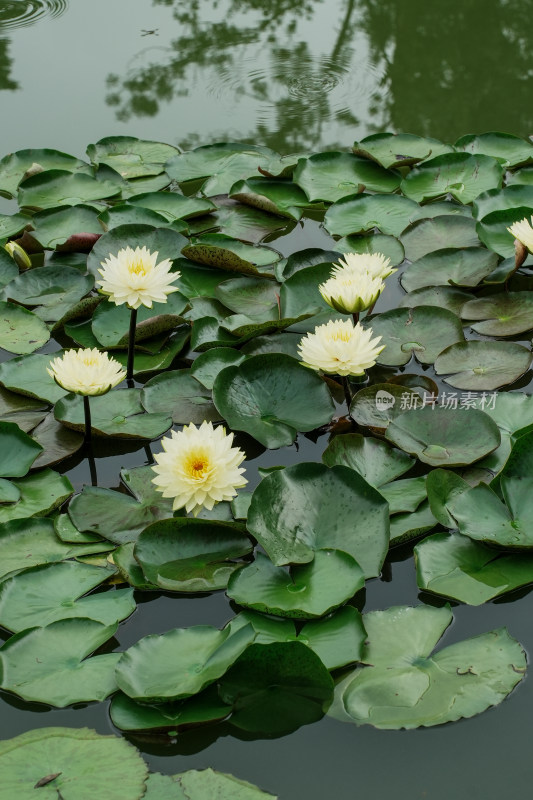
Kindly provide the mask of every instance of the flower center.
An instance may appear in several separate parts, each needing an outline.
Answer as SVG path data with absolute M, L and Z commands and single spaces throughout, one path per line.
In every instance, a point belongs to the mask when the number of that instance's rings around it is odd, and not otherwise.
M 93 356 L 88 356 L 83 358 L 83 362 L 84 366 L 88 367 L 92 367 L 96 365 L 97 363 L 97 358 Z
M 351 337 L 350 338 L 350 333 L 351 332 L 342 330 L 343 331 L 336 331 L 333 335 L 332 337 L 333 341 L 338 341 L 340 340 L 344 342 L 349 342 Z
M 201 480 L 205 479 L 211 470 L 211 465 L 207 456 L 201 454 L 197 454 L 190 457 L 186 466 L 186 470 L 191 478 L 197 480 Z
M 128 270 L 130 274 L 145 276 L 146 274 L 146 267 L 142 260 L 136 260 L 128 264 Z

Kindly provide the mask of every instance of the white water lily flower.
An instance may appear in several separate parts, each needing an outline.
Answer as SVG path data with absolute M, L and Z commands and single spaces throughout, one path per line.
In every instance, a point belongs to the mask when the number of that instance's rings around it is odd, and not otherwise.
M 303 365 L 330 374 L 337 374 L 342 376 L 355 375 L 361 375 L 375 364 L 378 355 L 384 349 L 385 345 L 380 346 L 381 336 L 372 338 L 373 333 L 371 328 L 364 329 L 359 322 L 355 326 L 352 320 L 338 320 L 330 321 L 315 328 L 314 333 L 308 333 L 300 342 L 298 346 Z
M 52 360 L 47 371 L 61 387 L 70 392 L 87 396 L 103 395 L 118 384 L 126 377 L 126 373 L 118 362 L 106 353 L 95 348 L 91 349 L 67 350 L 63 356 Z
M 390 259 L 381 253 L 371 253 L 367 254 L 351 253 L 345 253 L 344 255 L 334 267 L 331 277 L 345 276 L 348 273 L 357 273 L 355 274 L 367 273 L 370 277 L 384 279 L 397 271 L 391 265 Z
M 158 251 L 151 253 L 146 247 L 137 247 L 134 251 L 130 246 L 118 251 L 117 256 L 110 254 L 105 261 L 101 262 L 103 269 L 98 270 L 102 277 L 96 281 L 103 293 L 109 295 L 109 299 L 117 305 L 126 304 L 133 309 L 137 309 L 142 305 L 151 308 L 154 302 L 166 302 L 168 294 L 179 290 L 171 284 L 180 277 L 180 272 L 169 273 L 173 262 L 167 259 L 157 264 Z
M 531 225 L 526 218 L 516 222 L 506 229 L 512 234 L 514 238 L 521 242 L 532 254 L 533 252 L 533 216 L 531 216 Z
M 330 306 L 341 313 L 357 313 L 374 305 L 385 285 L 380 277 L 373 278 L 366 271 L 361 273 L 344 270 L 331 277 L 318 287 L 321 295 Z
M 244 469 L 238 467 L 247 456 L 238 448 L 232 447 L 233 433 L 227 434 L 225 428 L 221 426 L 215 428 L 211 422 L 204 421 L 198 428 L 192 423 L 178 432 L 172 431 L 171 436 L 162 439 L 163 452 L 154 456 L 156 463 L 152 468 L 157 475 L 151 480 L 166 498 L 174 498 L 173 511 L 184 507 L 196 516 L 203 506 L 210 511 L 217 502 L 230 500 L 237 494 L 236 489 L 244 486 L 249 481 L 242 477 Z

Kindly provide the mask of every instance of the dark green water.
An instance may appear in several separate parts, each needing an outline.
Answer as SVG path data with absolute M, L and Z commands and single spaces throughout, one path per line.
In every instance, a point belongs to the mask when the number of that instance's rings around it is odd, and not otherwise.
M 82 156 L 87 143 L 111 134 L 128 134 L 189 147 L 221 140 L 244 140 L 271 146 L 282 152 L 350 147 L 353 141 L 378 130 L 408 131 L 452 141 L 464 133 L 498 129 L 526 136 L 533 132 L 530 9 L 527 0 L 338 0 L 320 1 L 198 0 L 91 0 L 16 0 L 0 3 L 0 86 L 2 106 L 2 154 L 26 147 L 53 147 Z M 427 730 L 391 732 L 345 725 L 327 718 L 281 739 L 245 741 L 229 735 L 223 724 L 204 731 L 185 734 L 168 746 L 131 737 L 154 769 L 167 773 L 210 766 L 251 781 L 286 800 L 351 800 L 362 795 L 369 800 L 496 800 L 512 792 L 528 798 L 533 775 L 530 752 L 533 683 L 528 677 L 501 706 L 470 720 Z M 235 613 L 223 594 L 191 599 L 142 594 L 135 615 L 120 628 L 116 649 L 123 649 L 145 634 L 193 624 L 223 624 Z M 533 594 L 526 592 L 477 608 L 456 606 L 455 622 L 444 638 L 444 645 L 504 625 L 531 653 L 533 649 Z M 105 703 L 54 712 L 2 695 L 2 739 L 41 725 L 91 726 L 104 733 L 113 731 Z M 382 579 L 368 582 L 363 611 L 420 602 L 410 550 L 395 551 Z M 143 448 L 136 451 L 96 451 L 99 485 L 117 486 L 120 467 L 147 463 Z M 327 441 L 314 444 L 300 436 L 299 447 L 259 455 L 246 465 L 253 481 L 258 466 L 319 459 Z M 317 225 L 308 224 L 274 246 L 286 253 L 305 247 L 330 245 Z M 90 480 L 87 462 L 71 462 L 68 473 L 77 489 Z

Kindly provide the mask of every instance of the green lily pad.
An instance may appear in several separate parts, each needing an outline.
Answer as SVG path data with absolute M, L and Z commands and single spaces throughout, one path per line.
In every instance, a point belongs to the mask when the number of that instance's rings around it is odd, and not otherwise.
M 120 193 L 120 189 L 114 184 L 108 181 L 100 181 L 85 173 L 54 169 L 45 171 L 25 179 L 19 184 L 17 196 L 19 207 L 37 211 L 63 205 L 75 205 L 112 197 Z
M 98 212 L 91 206 L 81 203 L 75 206 L 62 206 L 46 209 L 35 214 L 32 220 L 32 226 L 31 237 L 37 241 L 43 248 L 55 250 L 65 244 L 70 238 L 79 234 L 94 234 L 101 235 L 104 230 L 98 218 Z
M 204 386 L 211 391 L 216 378 L 220 372 L 228 366 L 239 366 L 246 356 L 241 352 L 231 348 L 222 348 L 215 348 L 199 355 L 195 360 L 191 368 L 191 375 Z
M 321 617 L 343 604 L 364 586 L 364 575 L 358 564 L 349 554 L 339 550 L 324 549 L 315 551 L 313 562 L 291 566 L 289 570 L 274 566 L 268 557 L 259 552 L 253 562 L 233 573 L 229 579 L 227 595 L 240 605 L 266 613 L 284 617 L 305 618 Z M 1 594 L 0 596 L 0 621 L 1 619 Z
M 478 222 L 476 228 L 478 237 L 483 244 L 488 248 L 504 258 L 514 258 L 515 254 L 513 235 L 509 233 L 508 229 L 514 223 L 531 216 L 531 207 L 527 206 L 518 207 L 491 212 Z
M 114 670 L 121 656 L 118 652 L 85 658 L 113 636 L 117 629 L 118 624 L 105 625 L 94 620 L 82 618 L 60 619 L 44 627 L 34 627 L 23 631 L 11 637 L 0 649 L 0 664 L 2 668 L 1 688 L 16 694 L 24 700 L 45 703 L 60 708 L 79 702 L 102 701 L 116 689 Z
M 276 566 L 292 563 L 306 563 L 313 560 L 315 551 L 326 548 L 344 550 L 355 558 L 367 577 L 378 575 L 388 546 L 388 505 L 382 496 L 355 471 L 343 466 L 329 468 L 324 465 L 311 463 L 300 463 L 271 473 L 264 478 L 254 492 L 248 515 L 247 528 L 259 542 Z M 352 513 L 357 507 L 357 517 Z
M 184 236 L 168 228 L 157 228 L 147 225 L 120 225 L 102 235 L 94 245 L 87 259 L 87 270 L 96 277 L 100 278 L 99 270 L 103 261 L 108 258 L 110 254 L 117 254 L 119 250 L 129 247 L 133 248 L 145 246 L 151 252 L 158 251 L 158 263 L 168 258 L 172 261 L 177 259 L 183 247 L 189 242 Z M 179 281 L 175 283 L 179 288 Z
M 417 582 L 420 589 L 448 597 L 470 605 L 480 605 L 496 597 L 533 582 L 533 555 L 522 554 L 516 555 L 495 553 L 494 549 L 459 534 L 438 533 L 426 539 L 414 548 L 417 571 Z
M 380 253 L 391 260 L 391 266 L 397 266 L 403 262 L 405 255 L 403 246 L 399 240 L 391 236 L 387 236 L 379 234 L 361 235 L 353 235 L 346 236 L 336 241 L 336 248 L 342 253 Z
M 166 217 L 156 212 L 149 209 L 134 206 L 129 203 L 121 203 L 109 208 L 107 208 L 98 215 L 98 220 L 101 227 L 106 232 L 122 225 L 127 224 L 144 224 L 160 228 L 167 227 L 169 223 Z M 187 228 L 185 222 L 179 232 L 184 232 Z
M 305 248 L 307 249 L 297 251 L 276 265 L 276 276 L 279 281 L 285 281 L 296 273 L 311 266 L 322 265 L 327 262 L 333 266 L 333 262 L 338 261 L 340 251 L 334 250 L 326 250 L 319 248 Z
M 210 390 L 205 388 L 188 370 L 177 370 L 162 373 L 149 380 L 142 389 L 141 400 L 143 406 L 150 414 L 159 412 L 170 414 L 174 423 L 191 423 L 198 424 L 204 421 L 219 421 L 221 417 L 213 403 Z
M 78 171 L 92 176 L 92 170 L 90 165 L 68 154 L 53 149 L 24 149 L 5 156 L 0 162 L 0 195 L 10 198 L 15 196 L 19 184 L 25 177 L 47 170 L 67 170 L 74 173 Z
M 331 313 L 332 309 L 326 302 L 320 293 L 318 286 L 331 276 L 333 266 L 329 263 L 322 263 L 300 270 L 285 280 L 280 289 L 280 315 L 284 318 L 294 318 L 305 313 L 317 313 L 323 310 Z M 336 317 L 342 316 L 338 312 L 334 312 Z
M 331 677 L 317 655 L 300 641 L 269 644 L 252 644 L 241 656 L 220 682 L 220 695 L 223 700 L 233 705 L 231 723 L 240 729 L 259 732 L 269 735 L 279 735 L 290 732 L 303 725 L 315 722 L 323 716 L 332 699 L 333 683 Z
M 373 432 L 382 433 L 394 419 L 407 410 L 419 407 L 423 405 L 422 395 L 415 391 L 398 384 L 384 383 L 363 388 L 356 393 L 350 406 L 350 416 L 360 425 L 370 428 Z
M 349 467 L 359 473 L 371 486 L 378 487 L 397 478 L 406 472 L 414 464 L 414 460 L 403 452 L 392 447 L 383 441 L 356 433 L 334 436 L 322 455 L 322 462 L 329 467 L 336 465 L 343 465 Z
M 0 507 L 0 524 L 19 519 L 31 517 L 35 515 L 44 516 L 60 506 L 73 493 L 73 488 L 68 478 L 57 473 L 50 469 L 38 470 L 38 471 L 23 478 L 17 479 L 12 481 L 20 493 L 20 499 L 15 503 Z
M 440 285 L 447 286 L 451 283 L 455 286 L 476 286 L 494 270 L 498 263 L 498 256 L 494 253 L 481 247 L 469 247 L 463 249 L 447 248 L 427 254 L 406 268 L 402 276 L 401 281 L 403 287 L 408 293 L 421 288 Z
M 135 338 L 136 344 L 152 337 L 172 330 L 183 321 L 181 315 L 187 304 L 187 300 L 179 291 L 169 295 L 166 303 L 154 303 L 150 309 L 142 305 L 138 310 Z M 127 346 L 129 338 L 129 330 L 131 311 L 126 305 L 117 306 L 112 302 L 104 301 L 98 306 L 93 315 L 91 325 L 92 331 L 101 346 L 106 348 L 121 346 Z
M 4 479 L 0 479 L 0 504 L 9 504 L 16 503 L 20 498 L 20 492 L 16 486 L 8 480 Z
M 339 719 L 384 729 L 411 728 L 436 725 L 466 717 L 471 717 L 502 701 L 522 678 L 526 668 L 525 656 L 520 644 L 503 629 L 494 630 L 447 647 L 432 656 L 430 653 L 453 618 L 449 608 L 433 608 L 428 606 L 404 607 L 366 613 L 363 617 L 369 640 L 363 659 L 365 665 L 348 674 L 337 686 L 335 702 L 330 713 Z
M 185 731 L 198 725 L 219 721 L 228 716 L 231 711 L 231 706 L 227 705 L 219 698 L 216 686 L 211 686 L 202 692 L 185 700 L 155 705 L 137 703 L 126 695 L 120 692 L 113 697 L 110 707 L 110 714 L 113 724 L 122 731 L 150 731 L 156 733 Z
M 0 585 L 0 624 L 8 630 L 18 632 L 31 627 L 47 625 L 58 620 L 74 617 L 84 617 L 109 625 L 124 619 L 134 612 L 136 606 L 131 589 L 112 590 L 81 597 L 108 579 L 116 571 L 71 561 L 65 561 L 32 567 L 4 580 Z
M 533 162 L 533 144 L 519 137 L 507 133 L 495 132 L 490 132 L 478 135 L 472 134 L 466 135 L 457 140 L 454 145 L 456 149 L 476 154 L 480 153 L 497 159 L 502 162 L 505 167 L 511 168 Z
M 155 523 L 146 528 L 138 538 L 133 555 L 140 565 L 147 580 L 167 591 L 188 592 L 208 592 L 224 588 L 233 572 L 241 567 L 243 563 L 234 560 L 252 551 L 253 545 L 248 537 L 237 524 L 200 519 L 177 518 Z
M 444 469 L 434 469 L 427 475 L 426 486 L 429 502 L 432 512 L 439 523 L 445 527 L 455 529 L 457 526 L 456 520 L 450 515 L 449 506 L 458 495 L 470 489 L 470 484 L 454 472 Z
M 394 480 L 379 487 L 380 492 L 389 504 L 389 512 L 391 516 L 403 513 L 411 513 L 415 512 L 427 497 L 426 484 L 426 475 L 400 480 Z M 394 450 L 393 452 L 402 452 Z
M 435 217 L 417 220 L 405 229 L 401 237 L 401 241 L 404 247 L 406 258 L 412 262 L 416 261 L 426 255 L 435 251 L 451 248 L 468 248 L 479 247 L 480 242 L 476 230 L 476 224 L 473 219 L 461 216 L 440 215 Z
M 273 308 L 277 308 L 277 302 L 279 298 L 279 287 L 271 279 L 243 277 L 224 281 L 215 287 L 214 294 L 217 300 L 236 314 L 243 314 L 248 316 L 261 318 Z
M 490 156 L 457 152 L 440 155 L 414 167 L 402 182 L 401 187 L 403 194 L 417 202 L 422 202 L 448 194 L 461 203 L 468 204 L 484 191 L 501 186 L 503 171 L 502 165 L 495 159 Z
M 286 235 L 294 228 L 296 222 L 286 217 L 282 218 L 256 208 L 229 200 L 225 200 L 223 205 L 213 214 L 200 220 L 189 221 L 189 226 L 192 234 L 197 235 L 208 233 L 215 228 L 221 233 L 236 239 L 253 244 L 259 244 L 268 238 L 275 238 L 279 235 Z
M 528 185 L 513 185 L 507 186 L 503 189 L 496 189 L 490 190 L 480 195 L 473 204 L 473 214 L 476 219 L 480 220 L 492 212 L 510 209 L 514 209 L 518 207 L 533 207 L 533 187 Z
M 230 142 L 202 146 L 175 156 L 167 162 L 166 169 L 170 177 L 182 184 L 194 181 L 202 181 L 199 187 L 206 197 L 228 193 L 236 181 L 257 175 L 259 166 L 265 171 L 270 168 L 282 172 L 285 163 L 287 168 L 291 168 L 298 156 L 288 157 L 284 160 L 274 151 L 266 147 Z
M 462 308 L 465 303 L 472 299 L 472 294 L 455 287 L 447 286 L 429 286 L 411 291 L 401 299 L 399 306 L 406 308 L 414 308 L 418 306 L 436 306 L 450 311 L 460 318 Z
M 455 410 L 439 406 L 425 405 L 424 407 L 406 411 L 391 422 L 385 434 L 386 438 L 405 451 L 416 456 L 424 463 L 439 467 L 462 466 L 473 463 L 489 453 L 499 445 L 501 437 L 498 427 L 488 415 L 476 409 Z
M 164 171 L 166 161 L 179 153 L 178 149 L 170 145 L 128 136 L 108 136 L 87 147 L 87 155 L 94 165 L 105 164 L 114 169 L 125 179 L 159 175 Z
M 108 800 L 138 800 L 144 792 L 147 767 L 137 750 L 123 738 L 101 735 L 87 728 L 74 729 L 70 728 L 49 727 L 36 729 L 0 743 L 0 767 L 3 777 L 3 789 L 6 797 L 16 797 L 20 800 L 32 800 L 36 786 L 41 790 L 39 794 L 44 800 L 53 800 L 60 796 L 66 800 L 91 800 L 105 794 Z
M 383 132 L 368 136 L 353 145 L 353 149 L 356 154 L 373 159 L 387 168 L 405 166 L 410 166 L 421 161 L 446 153 L 453 152 L 453 147 L 436 139 L 403 133 L 397 134 Z
M 432 512 L 428 502 L 426 500 L 413 512 L 394 514 L 390 520 L 390 542 L 391 546 L 399 545 L 408 542 L 433 529 L 436 525 L 437 521 Z
M 483 394 L 477 398 L 476 406 L 490 415 L 494 420 L 500 429 L 502 437 L 502 442 L 499 448 L 482 461 L 482 465 L 496 473 L 502 469 L 508 458 L 512 447 L 520 437 L 533 430 L 533 396 L 517 392 L 502 392 L 489 395 Z
M 48 266 L 43 268 L 29 270 L 16 277 L 3 290 L 2 295 L 7 299 L 12 300 L 23 305 L 33 307 L 36 315 L 45 321 L 54 322 L 60 319 L 83 297 L 90 292 L 95 282 L 91 275 L 81 275 L 77 269 L 65 266 Z
M 459 389 L 470 390 L 493 390 L 514 382 L 530 368 L 532 353 L 525 347 L 514 342 L 486 341 L 467 341 L 453 344 L 442 352 L 435 361 L 434 368 L 437 375 L 448 375 L 444 382 Z
M 27 474 L 33 463 L 42 451 L 43 447 L 21 430 L 15 423 L 2 421 L 0 425 L 0 477 L 22 477 Z
M 46 518 L 34 517 L 30 519 L 24 518 L 0 524 L 0 578 L 3 579 L 8 576 L 37 565 L 59 562 L 70 558 L 103 551 L 108 549 L 103 542 L 99 543 L 74 544 L 66 543 L 57 537 L 52 520 Z
M 311 202 L 322 201 L 333 203 L 345 197 L 356 193 L 361 185 L 370 191 L 381 192 L 393 192 L 399 187 L 401 179 L 400 174 L 385 169 L 376 163 L 349 153 L 333 152 L 324 152 L 299 160 L 293 175 L 294 182 L 302 188 Z
M 45 323 L 38 316 L 18 305 L 0 300 L 0 339 L 2 348 L 12 353 L 21 354 L 31 353 L 46 343 L 51 335 Z
M 31 226 L 33 221 L 31 217 L 24 214 L 15 214 L 13 215 L 5 215 L 0 216 L 0 240 L 8 239 L 22 232 L 27 226 Z
M 334 203 L 327 211 L 324 220 L 324 226 L 331 235 L 344 236 L 350 234 L 362 233 L 377 228 L 384 234 L 399 236 L 402 232 L 413 220 L 415 214 L 419 207 L 417 203 L 405 197 L 394 194 L 384 194 L 372 195 L 363 193 L 348 196 Z
M 256 177 L 251 177 L 245 180 L 237 181 L 231 188 L 229 192 L 230 197 L 240 202 L 270 213 L 296 220 L 300 219 L 304 210 L 311 205 L 303 190 L 289 179 L 272 179 Z
M 447 200 L 435 201 L 419 206 L 413 217 L 413 222 L 420 219 L 429 219 L 438 216 L 451 215 L 472 218 L 472 208 L 455 202 L 448 198 Z
M 464 305 L 461 311 L 462 318 L 466 320 L 482 320 L 474 324 L 470 323 L 472 329 L 481 334 L 498 337 L 512 336 L 533 329 L 533 298 L 530 292 L 509 292 L 471 300 Z
M 235 272 L 255 276 L 262 274 L 260 268 L 268 267 L 280 259 L 280 254 L 271 248 L 265 247 L 256 247 L 243 243 L 224 234 L 206 234 L 183 247 L 182 252 L 184 256 L 194 262 L 209 266 L 213 266 L 226 271 Z
M 54 380 L 48 373 L 47 369 L 51 360 L 56 357 L 62 357 L 65 351 L 57 351 L 50 354 L 35 354 L 22 356 L 0 364 L 0 382 L 5 388 L 29 397 L 52 403 L 56 402 L 67 394 Z
M 222 630 L 204 625 L 172 630 L 160 635 L 151 635 L 144 637 L 122 654 L 116 669 L 116 678 L 120 689 L 132 699 L 144 702 L 162 702 L 181 699 L 196 694 L 222 676 L 254 639 L 255 633 L 251 624 L 234 633 L 227 626 Z
M 136 589 L 145 590 L 157 590 L 158 588 L 146 579 L 139 564 L 135 559 L 133 554 L 134 548 L 134 542 L 132 541 L 123 544 L 116 548 L 112 555 L 112 559 L 120 574 L 124 581 L 128 583 Z
M 287 355 L 273 353 L 249 357 L 240 366 L 230 366 L 220 372 L 214 382 L 213 397 L 216 407 L 232 429 L 243 430 L 271 449 L 291 444 L 295 439 L 298 431 L 312 430 L 330 421 L 334 407 L 327 385 L 320 377 Z
M 118 544 L 136 540 L 142 530 L 155 521 L 172 517 L 172 501 L 163 497 L 152 482 L 155 473 L 148 465 L 128 470 L 124 468 L 121 472 L 121 479 L 131 494 L 111 490 L 100 487 L 85 486 L 82 491 L 71 500 L 68 511 L 70 519 L 78 530 L 95 533 Z
M 1 289 L 17 276 L 19 272 L 17 265 L 8 253 L 4 249 L 0 247 L 0 289 Z
M 381 336 L 385 349 L 377 356 L 377 363 L 392 366 L 400 366 L 409 362 L 413 354 L 421 364 L 432 364 L 445 347 L 464 340 L 463 328 L 460 319 L 450 311 L 432 306 L 419 306 L 414 308 L 398 308 L 374 316 L 364 321 L 363 327 L 371 329 L 374 335 Z
M 218 800 L 277 800 L 277 797 L 262 791 L 258 787 L 229 775 L 217 772 L 209 768 L 201 771 L 189 770 L 173 777 L 184 792 L 183 800 L 204 800 L 209 797 Z M 164 800 L 161 796 L 154 796 L 153 800 Z M 176 795 L 175 800 L 181 800 L 180 796 Z
M 90 401 L 92 430 L 94 435 L 124 438 L 156 439 L 171 427 L 172 419 L 165 413 L 146 413 L 141 403 L 141 389 L 119 389 L 104 395 L 92 397 Z M 80 395 L 69 394 L 57 402 L 54 410 L 55 418 L 64 425 L 78 431 L 85 432 L 85 423 L 83 399 Z
M 32 431 L 32 439 L 43 448 L 31 468 L 35 469 L 53 465 L 72 455 L 82 447 L 84 440 L 83 436 L 77 432 L 67 428 L 56 421 L 53 412 L 49 412 Z
M 139 194 L 129 200 L 129 205 L 136 206 L 154 211 L 163 216 L 170 222 L 176 219 L 189 219 L 194 218 L 208 214 L 217 209 L 217 206 L 211 201 L 201 197 L 187 197 L 176 192 L 162 192 L 158 191 Z

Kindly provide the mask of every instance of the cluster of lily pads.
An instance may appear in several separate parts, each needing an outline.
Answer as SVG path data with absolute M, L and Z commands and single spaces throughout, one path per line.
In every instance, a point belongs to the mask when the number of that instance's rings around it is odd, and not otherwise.
M 51 150 L 24 150 L 0 160 L 0 194 L 18 200 L 18 211 L 0 218 L 0 286 L 1 346 L 14 356 L 0 365 L 0 625 L 14 634 L 0 649 L 1 688 L 23 699 L 61 707 L 111 696 L 110 717 L 120 731 L 165 734 L 222 720 L 254 735 L 281 735 L 328 713 L 337 719 L 384 728 L 428 726 L 474 715 L 503 700 L 526 672 L 525 653 L 504 628 L 432 652 L 453 617 L 448 606 L 397 607 L 360 614 L 357 593 L 380 572 L 390 547 L 418 540 L 414 551 L 419 588 L 451 600 L 476 605 L 533 582 L 533 397 L 518 390 L 530 380 L 533 259 L 507 229 L 533 212 L 533 144 L 500 132 L 462 138 L 452 146 L 428 138 L 384 133 L 356 142 L 352 151 L 281 156 L 267 148 L 224 142 L 181 153 L 175 146 L 114 136 L 87 147 L 88 162 Z M 166 302 L 138 310 L 133 368 L 136 384 L 91 399 L 93 438 L 138 440 L 144 446 L 175 426 L 211 422 L 231 429 L 249 454 L 290 446 L 303 436 L 324 445 L 321 463 L 304 462 L 262 470 L 259 485 L 192 518 L 156 490 L 150 464 L 122 470 L 120 491 L 87 485 L 76 495 L 60 464 L 84 445 L 84 399 L 59 387 L 46 369 L 68 347 L 98 348 L 126 366 L 130 313 L 93 289 L 102 261 L 126 247 L 157 251 L 180 276 Z M 349 409 L 340 379 L 311 370 L 300 362 L 298 346 L 303 336 L 327 321 L 351 318 L 331 309 L 318 289 L 344 253 L 382 253 L 397 269 L 371 313 L 362 320 L 385 344 L 363 382 L 352 381 Z M 221 630 L 204 624 L 147 636 L 123 652 L 97 652 L 135 609 L 137 592 L 199 593 L 225 590 L 239 612 Z M 303 225 L 303 234 L 320 220 L 330 248 L 306 248 L 284 256 L 270 243 Z M 401 300 L 385 311 L 397 281 Z

